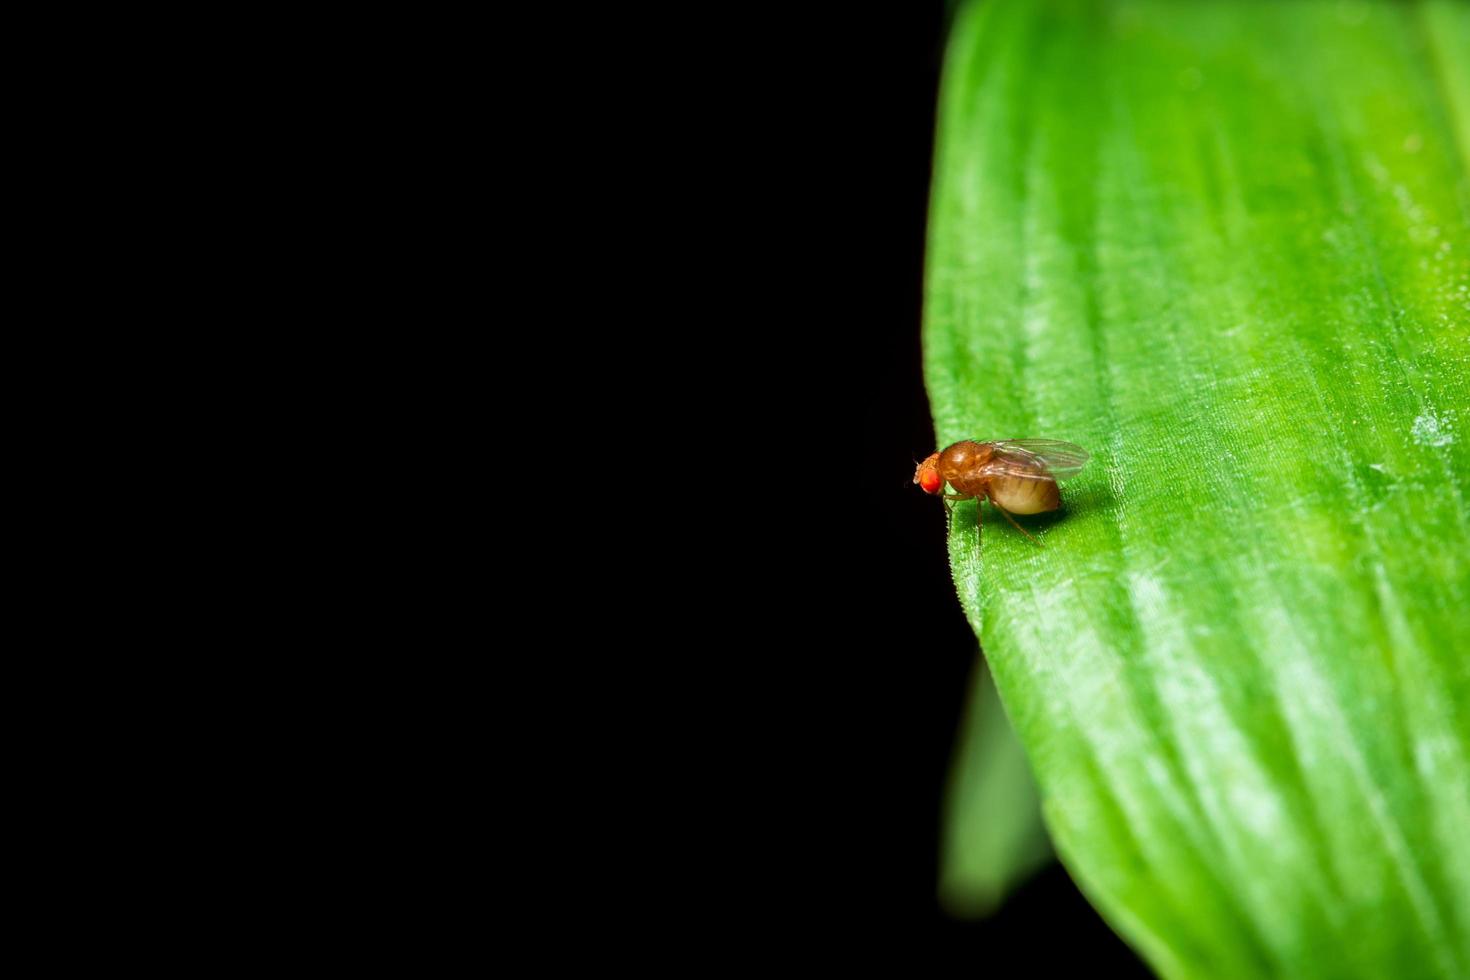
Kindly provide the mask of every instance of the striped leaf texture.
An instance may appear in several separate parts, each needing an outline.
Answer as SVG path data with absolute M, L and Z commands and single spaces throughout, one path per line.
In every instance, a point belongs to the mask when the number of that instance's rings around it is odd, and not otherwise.
M 1024 539 L 988 505 L 958 504 L 948 538 L 954 581 L 1039 784 L 1046 823 L 1061 860 L 1111 925 L 1164 977 L 1470 977 L 1470 88 L 1470 2 L 1054 2 L 978 0 L 956 6 L 943 73 L 926 277 L 925 366 L 940 447 L 959 439 L 1056 438 L 1083 444 L 1094 459 L 1065 489 L 1062 513 L 1021 520 L 1043 545 Z

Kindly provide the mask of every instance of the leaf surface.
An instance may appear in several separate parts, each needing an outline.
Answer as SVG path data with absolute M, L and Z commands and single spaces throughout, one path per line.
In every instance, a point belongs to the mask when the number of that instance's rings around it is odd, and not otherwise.
M 997 910 L 1009 892 L 1053 859 L 1042 821 L 1037 790 L 1022 749 L 1008 723 L 984 660 L 978 657 L 972 671 L 969 696 L 960 727 L 945 801 L 940 864 L 939 897 L 947 912 L 958 918 L 982 918 Z
M 985 504 L 982 551 L 975 504 L 959 504 L 948 542 L 955 583 L 1042 789 L 1046 819 L 1060 857 L 1101 912 L 1165 977 L 1470 977 L 1470 74 L 1470 3 L 991 2 L 960 4 L 951 33 L 942 88 L 926 282 L 925 370 L 941 446 L 963 438 L 1056 438 L 1080 443 L 1095 458 L 1065 490 L 1062 514 L 1022 520 L 1045 547 L 1026 541 Z

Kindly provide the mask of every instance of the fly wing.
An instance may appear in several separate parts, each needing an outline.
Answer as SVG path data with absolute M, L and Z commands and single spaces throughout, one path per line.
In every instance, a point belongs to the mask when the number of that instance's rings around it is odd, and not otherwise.
M 1044 473 L 1059 481 L 1073 477 L 1084 467 L 1090 457 L 1088 452 L 1075 444 L 1058 440 L 1038 439 L 1001 440 L 992 444 L 992 456 L 984 468 L 986 475 L 1035 478 Z

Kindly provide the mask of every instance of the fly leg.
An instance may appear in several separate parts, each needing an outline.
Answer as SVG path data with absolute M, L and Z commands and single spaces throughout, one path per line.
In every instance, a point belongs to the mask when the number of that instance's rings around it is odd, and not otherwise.
M 1020 532 L 1039 546 L 1043 544 L 1035 537 L 1028 532 L 1015 521 L 1012 515 L 997 503 L 992 496 L 991 501 L 1004 517 Z
M 952 527 L 954 510 L 952 501 L 961 501 L 975 499 L 970 495 L 945 493 L 943 496 L 947 517 L 947 533 Z

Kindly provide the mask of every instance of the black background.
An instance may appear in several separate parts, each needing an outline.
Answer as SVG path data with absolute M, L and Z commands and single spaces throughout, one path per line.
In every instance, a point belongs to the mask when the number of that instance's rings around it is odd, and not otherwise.
M 810 127 L 794 142 L 816 153 L 796 169 L 820 207 L 821 249 L 807 267 L 822 294 L 810 310 L 819 349 L 835 352 L 841 378 L 813 377 L 812 388 L 849 426 L 822 447 L 832 465 L 829 520 L 842 521 L 840 577 L 825 584 L 813 649 L 822 697 L 831 703 L 812 765 L 824 771 L 822 816 L 809 830 L 836 851 L 814 881 L 811 907 L 837 911 L 845 941 L 859 928 L 874 947 L 909 944 L 915 958 L 978 974 L 1003 976 L 1085 968 L 1105 975 L 1150 976 L 1135 955 L 1107 927 L 1056 863 L 1018 890 L 995 916 L 975 923 L 952 920 L 939 908 L 935 892 L 940 806 L 950 753 L 976 647 L 948 573 L 942 505 L 910 484 L 915 461 L 936 448 L 921 370 L 922 275 L 935 108 L 946 16 L 942 3 L 893 5 L 871 14 L 846 11 L 820 71 Z

